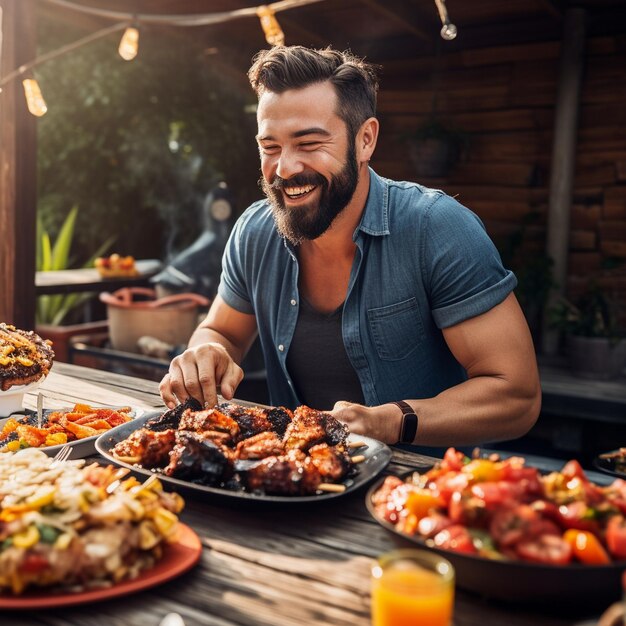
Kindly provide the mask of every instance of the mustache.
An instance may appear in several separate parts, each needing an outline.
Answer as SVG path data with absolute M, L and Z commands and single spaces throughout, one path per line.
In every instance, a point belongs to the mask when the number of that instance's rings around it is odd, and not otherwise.
M 278 190 L 283 189 L 285 185 L 290 186 L 321 185 L 325 184 L 326 180 L 322 175 L 313 173 L 307 174 L 298 174 L 288 179 L 285 179 L 276 174 L 272 180 L 268 185 L 271 189 Z

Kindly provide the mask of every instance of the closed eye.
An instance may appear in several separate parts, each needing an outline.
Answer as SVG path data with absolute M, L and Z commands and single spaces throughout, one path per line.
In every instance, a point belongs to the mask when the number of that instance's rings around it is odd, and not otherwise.
M 317 141 L 313 141 L 311 142 L 303 142 L 299 144 L 301 148 L 302 148 L 306 150 L 312 150 L 318 148 L 321 144 L 321 142 Z

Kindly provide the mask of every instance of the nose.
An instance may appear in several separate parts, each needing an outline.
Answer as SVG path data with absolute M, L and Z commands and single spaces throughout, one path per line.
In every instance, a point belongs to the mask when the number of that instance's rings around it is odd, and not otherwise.
M 276 171 L 276 174 L 285 180 L 289 179 L 294 176 L 304 171 L 304 166 L 303 164 L 295 152 L 286 150 L 283 149 L 278 160 Z

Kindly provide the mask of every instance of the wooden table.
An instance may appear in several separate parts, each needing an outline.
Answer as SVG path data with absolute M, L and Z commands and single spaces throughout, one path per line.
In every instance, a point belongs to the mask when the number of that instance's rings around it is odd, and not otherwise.
M 40 295 L 85 292 L 114 291 L 122 287 L 147 285 L 150 277 L 159 272 L 163 264 L 158 260 L 154 259 L 136 260 L 136 267 L 139 272 L 137 276 L 113 278 L 102 278 L 95 268 L 87 268 L 42 272 L 36 272 L 36 295 Z
M 166 613 L 176 612 L 184 617 L 186 625 L 247 626 L 363 626 L 369 625 L 369 570 L 373 557 L 397 546 L 395 538 L 371 519 L 364 505 L 364 495 L 361 491 L 333 501 L 306 506 L 264 507 L 230 503 L 215 503 L 187 498 L 182 520 L 193 528 L 201 537 L 204 548 L 201 561 L 196 568 L 170 583 L 126 597 L 81 607 L 41 612 L 0 614 L 1 623 L 14 626 L 73 625 L 157 626 Z M 41 388 L 46 397 L 46 407 L 66 406 L 78 400 L 148 408 L 161 406 L 156 383 L 120 375 L 57 363 Z M 572 616 L 552 615 L 522 606 L 499 604 L 457 589 L 454 624 L 458 626 L 564 626 L 573 622 Z M 418 460 L 429 462 L 430 458 L 396 450 L 389 471 L 397 473 L 409 469 Z M 34 407 L 34 397 L 27 397 L 27 406 Z M 590 616 L 576 614 L 576 619 Z

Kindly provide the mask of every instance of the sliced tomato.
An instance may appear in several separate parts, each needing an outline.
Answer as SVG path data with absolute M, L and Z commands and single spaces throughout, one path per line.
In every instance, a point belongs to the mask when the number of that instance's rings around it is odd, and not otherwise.
M 437 513 L 434 513 L 419 520 L 418 529 L 419 534 L 425 537 L 429 538 L 433 537 L 443 530 L 453 525 L 452 520 L 447 516 Z
M 455 448 L 450 447 L 446 451 L 444 455 L 443 459 L 440 464 L 440 468 L 444 471 L 448 472 L 451 471 L 459 471 L 463 468 L 465 456 L 462 452 L 458 452 Z
M 568 479 L 571 479 L 575 477 L 588 481 L 588 479 L 580 463 L 576 460 L 570 460 L 565 464 L 560 473 Z
M 544 518 L 530 506 L 522 504 L 514 507 L 501 509 L 494 515 L 489 527 L 490 532 L 497 545 L 504 548 L 512 547 L 521 542 L 530 541 L 543 535 L 555 535 L 560 536 L 561 532 L 556 524 L 548 519 Z
M 575 501 L 568 504 L 560 505 L 559 512 L 561 520 L 561 526 L 566 529 L 570 529 L 587 530 L 595 533 L 599 533 L 600 525 L 598 521 L 594 516 L 594 510 L 587 505 L 584 501 Z
M 470 534 L 467 528 L 461 525 L 452 525 L 436 534 L 433 539 L 436 546 L 440 548 L 465 553 L 476 553 L 477 551 Z
M 516 490 L 512 483 L 505 481 L 500 481 L 496 482 L 480 482 L 472 485 L 471 492 L 473 496 L 483 501 L 486 507 L 492 510 L 497 507 L 512 501 L 516 498 Z
M 447 504 L 450 500 L 454 492 L 461 492 L 469 485 L 469 479 L 468 475 L 458 472 L 447 472 L 434 480 L 429 486 L 434 485 L 434 488 Z
M 49 567 L 49 562 L 46 557 L 35 552 L 30 552 L 30 551 L 25 554 L 22 562 L 19 567 L 20 571 L 25 573 L 36 574 L 43 571 Z
M 477 527 L 485 527 L 488 517 L 486 507 L 484 501 L 465 492 L 454 492 L 451 497 L 448 507 L 448 513 L 451 520 L 456 524 L 462 524 L 466 526 Z
M 521 559 L 538 563 L 554 565 L 563 565 L 569 563 L 572 558 L 572 547 L 562 537 L 552 534 L 542 535 L 533 539 L 520 542 L 515 547 L 515 551 Z
M 564 540 L 571 546 L 574 557 L 582 563 L 599 565 L 602 564 L 608 564 L 610 560 L 609 556 L 597 537 L 592 533 L 588 531 L 573 529 L 568 529 L 563 536 Z
M 626 519 L 620 515 L 615 515 L 609 519 L 606 529 L 606 541 L 610 554 L 617 559 L 626 559 Z

